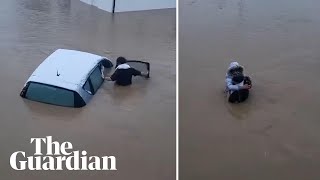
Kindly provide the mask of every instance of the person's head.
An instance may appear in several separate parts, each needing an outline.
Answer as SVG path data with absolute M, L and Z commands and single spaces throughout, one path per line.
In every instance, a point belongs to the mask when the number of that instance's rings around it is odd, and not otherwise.
M 126 58 L 122 57 L 118 57 L 116 61 L 116 62 L 117 67 L 118 65 L 125 64 L 127 62 Z
M 243 74 L 243 67 L 237 62 L 231 62 L 228 69 L 228 74 L 232 76 L 244 75 Z

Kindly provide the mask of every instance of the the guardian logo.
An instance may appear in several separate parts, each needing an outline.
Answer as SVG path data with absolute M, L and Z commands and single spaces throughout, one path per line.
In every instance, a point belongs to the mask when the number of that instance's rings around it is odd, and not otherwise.
M 66 142 L 60 143 L 56 141 L 52 142 L 52 136 L 48 136 L 45 138 L 31 138 L 30 144 L 34 142 L 35 146 L 35 152 L 33 156 L 26 157 L 26 153 L 22 151 L 18 151 L 13 153 L 10 158 L 10 163 L 11 167 L 15 170 L 116 170 L 116 158 L 113 156 L 105 156 L 101 157 L 95 156 L 87 156 L 87 151 L 72 151 L 73 149 L 72 143 Z M 46 145 L 46 153 L 43 153 L 42 149 L 42 145 Z

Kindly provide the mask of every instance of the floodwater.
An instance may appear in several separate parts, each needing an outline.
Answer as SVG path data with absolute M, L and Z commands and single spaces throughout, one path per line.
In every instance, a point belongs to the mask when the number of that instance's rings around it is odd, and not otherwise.
M 320 178 L 320 120 L 319 115 L 320 99 L 319 95 L 320 89 L 319 79 L 320 75 L 320 20 L 319 16 L 320 8 L 320 1 L 313 0 L 181 0 L 179 14 L 179 66 L 180 148 L 180 179 L 187 180 L 201 179 L 220 180 L 302 180 L 315 180 Z M 235 59 L 245 66 L 246 73 L 253 78 L 253 88 L 250 98 L 245 104 L 231 105 L 227 103 L 223 93 L 225 73 L 231 59 Z
M 118 13 L 113 16 L 108 13 L 83 3 L 78 0 L 7 0 L 1 1 L 0 12 L 0 80 L 1 84 L 0 93 L 0 111 L 1 117 L 0 122 L 0 179 L 21 180 L 49 180 L 64 179 L 68 180 L 109 179 L 119 180 L 128 179 L 136 180 L 147 179 L 159 180 L 175 178 L 175 86 L 176 82 L 175 77 L 175 9 L 170 9 L 149 11 Z M 109 56 L 115 63 L 115 57 L 124 56 L 130 59 L 144 60 L 151 62 L 151 78 L 147 80 L 142 78 L 135 78 L 132 87 L 115 87 L 112 82 L 105 82 L 101 88 L 88 105 L 80 109 L 65 108 L 33 102 L 20 98 L 19 93 L 25 82 L 37 66 L 50 54 L 58 48 L 74 49 Z M 117 171 L 92 172 L 88 171 L 53 171 L 49 172 L 41 171 L 14 171 L 9 164 L 10 155 L 17 151 L 25 151 L 28 157 L 34 154 L 35 148 L 30 142 L 31 137 L 53 136 L 53 140 L 61 142 L 68 141 L 72 143 L 75 150 L 86 150 L 88 155 L 107 156 L 114 155 L 117 159 Z

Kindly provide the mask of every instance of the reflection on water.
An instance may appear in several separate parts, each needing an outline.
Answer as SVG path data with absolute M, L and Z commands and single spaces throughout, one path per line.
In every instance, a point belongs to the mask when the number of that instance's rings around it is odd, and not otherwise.
M 174 179 L 175 175 L 175 52 L 175 9 L 123 13 L 119 13 L 114 16 L 75 0 L 5 0 L 0 7 L 0 80 L 1 84 L 0 93 L 1 100 L 0 107 L 1 118 L 0 135 L 1 148 L 0 153 L 0 169 L 1 179 L 19 180 L 58 179 L 76 179 L 80 180 L 95 179 Z M 135 78 L 132 86 L 127 88 L 114 86 L 112 82 L 105 82 L 101 88 L 85 108 L 73 109 L 47 105 L 22 99 L 19 95 L 21 89 L 27 79 L 38 65 L 57 48 L 63 48 L 79 50 L 108 56 L 114 61 L 117 56 L 124 56 L 130 59 L 144 60 L 151 63 L 152 73 L 151 79 Z M 85 150 L 94 155 L 113 155 L 118 157 L 118 172 L 14 172 L 9 166 L 8 159 L 13 152 L 23 150 L 30 154 L 34 152 L 34 147 L 29 145 L 30 137 L 41 137 L 51 135 L 57 141 L 71 141 L 76 149 Z
M 230 0 L 209 0 L 193 1 L 191 6 L 189 1 L 180 1 L 179 79 L 180 121 L 180 178 L 185 180 L 202 179 L 245 180 L 252 179 L 256 180 L 285 179 L 297 180 L 304 179 L 317 179 L 319 175 L 320 156 L 319 129 L 320 125 L 318 111 L 320 104 L 320 99 L 317 95 L 320 91 L 320 86 L 318 82 L 320 62 L 320 39 L 318 35 L 320 31 L 320 21 L 319 16 L 320 2 L 313 0 L 270 0 L 266 1 Z M 231 59 L 235 59 L 245 66 L 245 71 L 253 80 L 253 88 L 248 102 L 240 105 L 229 105 L 222 94 L 226 70 Z

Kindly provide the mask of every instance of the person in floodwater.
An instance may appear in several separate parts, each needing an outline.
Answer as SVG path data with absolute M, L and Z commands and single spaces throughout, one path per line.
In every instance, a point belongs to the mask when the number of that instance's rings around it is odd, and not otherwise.
M 147 78 L 147 73 L 141 72 L 131 67 L 127 64 L 127 60 L 123 57 L 119 57 L 116 61 L 116 69 L 114 73 L 109 77 L 105 77 L 104 79 L 110 81 L 116 81 L 114 82 L 118 85 L 124 86 L 131 85 L 132 83 L 132 76 L 142 76 Z
M 249 90 L 251 89 L 252 85 L 251 79 L 247 76 L 244 75 L 244 68 L 237 62 L 231 62 L 229 66 L 226 76 L 226 90 L 228 98 L 229 103 L 239 103 L 244 101 L 248 98 L 249 94 Z

